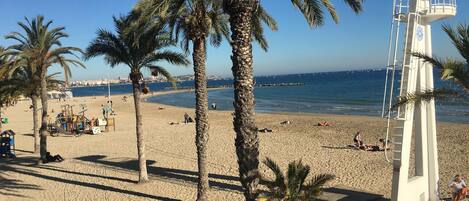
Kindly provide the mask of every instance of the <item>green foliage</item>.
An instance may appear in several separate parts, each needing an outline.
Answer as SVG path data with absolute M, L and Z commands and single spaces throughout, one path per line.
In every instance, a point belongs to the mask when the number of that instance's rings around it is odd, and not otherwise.
M 334 5 L 328 0 L 291 0 L 293 5 L 300 10 L 310 27 L 316 27 L 324 25 L 324 14 L 323 7 L 328 11 L 332 18 L 335 23 L 339 23 L 339 17 L 335 10 Z M 350 6 L 355 13 L 358 13 L 362 11 L 363 0 L 344 0 L 346 4 Z
M 312 177 L 312 178 L 308 183 L 306 180 L 310 172 L 310 166 L 303 164 L 301 160 L 290 162 L 285 176 L 279 165 L 269 158 L 267 158 L 263 163 L 274 173 L 275 178 L 271 179 L 264 177 L 261 178 L 261 184 L 267 187 L 270 190 L 267 194 L 261 197 L 274 201 L 299 201 L 307 201 L 312 200 L 321 193 L 321 187 L 334 178 L 334 176 L 329 174 L 320 174 Z
M 462 97 L 459 93 L 460 91 L 469 92 L 469 26 L 461 24 L 454 29 L 448 25 L 443 25 L 443 31 L 447 33 L 453 44 L 461 55 L 465 60 L 465 62 L 457 60 L 451 58 L 441 59 L 417 52 L 411 53 L 413 57 L 417 57 L 439 69 L 441 79 L 452 82 L 462 90 L 457 90 L 444 88 L 436 89 L 428 89 L 414 93 L 410 93 L 402 97 L 398 97 L 398 101 L 392 108 L 392 110 L 409 103 L 418 103 L 422 101 L 429 101 L 434 99 L 439 100 L 444 100 L 450 97 Z
M 140 0 L 135 7 L 136 13 L 142 13 L 141 20 L 147 20 L 151 18 L 160 20 L 168 24 L 170 31 L 176 41 L 181 41 L 182 48 L 187 52 L 189 49 L 189 42 L 202 37 L 208 37 L 213 46 L 218 47 L 221 43 L 223 38 L 229 39 L 230 34 L 228 17 L 223 8 L 223 1 L 215 0 L 164 0 L 160 1 L 144 0 Z M 252 21 L 253 27 L 253 40 L 259 43 L 265 51 L 268 47 L 267 41 L 264 36 L 263 24 L 275 31 L 278 29 L 275 21 L 261 6 L 255 11 Z
M 135 7 L 136 13 L 142 13 L 141 20 L 153 19 L 158 18 L 165 23 L 169 25 L 169 30 L 173 37 L 177 41 L 181 41 L 181 45 L 187 53 L 189 50 L 189 42 L 198 39 L 202 39 L 209 38 L 212 45 L 216 47 L 220 45 L 223 38 L 229 38 L 228 16 L 223 13 L 221 1 L 211 0 L 164 0 L 160 1 L 140 0 Z
M 460 96 L 459 92 L 455 90 L 446 88 L 441 88 L 439 89 L 427 90 L 419 92 L 414 93 L 410 93 L 405 96 L 401 97 L 399 97 L 398 101 L 391 107 L 391 111 L 392 111 L 403 105 L 409 104 L 410 103 L 414 103 L 427 102 L 431 100 L 445 100 L 452 97 L 454 98 Z
M 16 93 L 26 97 L 30 97 L 34 96 L 39 97 L 40 95 L 40 81 L 38 76 L 31 71 L 31 68 L 25 67 L 15 69 L 11 76 L 4 80 L 0 80 L 0 93 Z M 59 90 L 65 87 L 65 81 L 54 79 L 60 73 L 55 73 L 50 75 L 46 76 L 48 90 Z
M 23 59 L 18 61 L 27 61 L 28 69 L 29 67 L 33 73 L 43 74 L 44 78 L 47 73 L 47 69 L 53 65 L 56 64 L 63 68 L 66 83 L 71 76 L 70 66 L 75 66 L 84 67 L 84 65 L 80 62 L 76 53 L 82 53 L 81 49 L 74 47 L 62 46 L 61 40 L 69 36 L 64 31 L 64 27 L 51 28 L 52 21 L 45 22 L 43 16 L 38 16 L 32 20 L 25 18 L 26 23 L 18 22 L 18 25 L 23 29 L 24 33 L 16 32 L 12 32 L 6 36 L 6 39 L 10 39 L 15 41 L 18 43 L 8 47 L 11 51 L 10 55 Z M 13 68 L 9 69 L 9 72 L 14 72 L 16 67 L 17 68 L 23 67 L 25 65 L 14 65 Z
M 162 67 L 154 64 L 163 61 L 178 65 L 186 65 L 189 63 L 184 54 L 164 49 L 174 45 L 169 33 L 164 30 L 164 26 L 160 23 L 151 21 L 138 21 L 130 15 L 125 16 L 114 17 L 114 21 L 116 34 L 110 31 L 103 29 L 97 30 L 97 36 L 90 44 L 86 50 L 85 59 L 89 59 L 98 56 L 104 56 L 105 60 L 113 67 L 119 64 L 124 64 L 130 67 L 132 73 L 138 74 L 139 79 L 143 78 L 141 71 L 143 67 L 151 70 L 153 74 L 160 74 L 172 80 L 170 74 Z

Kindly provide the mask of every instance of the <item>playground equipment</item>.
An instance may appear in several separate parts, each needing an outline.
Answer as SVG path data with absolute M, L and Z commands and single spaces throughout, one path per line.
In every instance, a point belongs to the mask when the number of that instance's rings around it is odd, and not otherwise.
M 14 139 L 15 133 L 11 130 L 7 130 L 0 133 L 0 157 L 5 158 L 16 158 L 15 149 L 15 137 Z
M 66 105 L 62 105 L 61 113 L 58 114 L 55 121 L 49 123 L 48 129 L 52 136 L 56 137 L 60 133 L 78 136 L 80 136 L 85 133 L 98 134 L 102 131 L 101 127 L 104 127 L 106 132 L 110 126 L 113 126 L 115 132 L 115 119 L 107 117 L 107 111 L 105 115 L 106 119 L 98 119 L 92 118 L 91 120 L 86 117 L 85 113 L 87 109 L 85 104 L 80 104 L 81 111 L 75 114 L 73 110 L 74 105 Z
M 49 131 L 52 136 L 58 136 L 59 133 L 68 134 L 72 134 L 76 136 L 80 136 L 84 133 L 91 130 L 93 125 L 92 121 L 85 117 L 85 113 L 87 110 L 86 105 L 82 104 L 80 105 L 81 111 L 76 115 L 73 111 L 73 105 L 67 105 L 69 104 L 60 106 L 62 107 L 61 113 L 57 115 L 55 122 L 49 124 Z
M 410 53 L 422 53 L 428 55 L 432 55 L 431 30 L 431 22 L 456 16 L 456 0 L 393 0 L 393 14 L 389 47 L 382 115 L 387 118 L 386 142 L 390 135 L 394 146 L 392 153 L 393 175 L 392 193 L 391 197 L 393 201 L 439 201 L 438 182 L 438 166 L 435 109 L 434 101 L 407 104 L 399 107 L 396 113 L 391 112 L 393 104 L 395 85 L 394 79 L 397 71 L 401 72 L 399 95 L 401 97 L 417 92 L 433 89 L 433 68 L 431 64 L 423 62 L 420 58 L 415 57 Z M 411 146 L 414 140 L 415 152 L 414 168 L 410 166 Z M 404 49 L 402 58 L 398 57 L 398 51 Z M 404 44 L 400 44 L 401 36 L 405 37 Z M 385 152 L 386 159 L 390 162 L 390 156 Z M 401 31 L 401 26 L 406 26 L 405 31 Z

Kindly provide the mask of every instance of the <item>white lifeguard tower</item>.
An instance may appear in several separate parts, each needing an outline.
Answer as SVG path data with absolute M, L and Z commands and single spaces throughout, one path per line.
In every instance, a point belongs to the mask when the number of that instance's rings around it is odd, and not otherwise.
M 386 138 L 390 138 L 393 145 L 391 153 L 385 152 L 386 159 L 392 162 L 393 167 L 392 188 L 392 201 L 439 201 L 439 190 L 438 186 L 439 174 L 438 167 L 435 107 L 434 101 L 407 104 L 398 108 L 397 112 L 389 112 L 394 103 L 396 84 L 394 80 L 396 73 L 400 72 L 400 87 L 398 96 L 405 96 L 409 94 L 434 88 L 433 77 L 433 68 L 431 64 L 424 62 L 420 59 L 411 55 L 411 53 L 423 53 L 427 55 L 432 55 L 431 26 L 432 22 L 456 16 L 456 0 L 393 0 L 393 14 L 387 66 L 382 116 L 388 118 Z M 404 44 L 399 40 L 404 36 Z M 398 54 L 403 50 L 403 54 Z

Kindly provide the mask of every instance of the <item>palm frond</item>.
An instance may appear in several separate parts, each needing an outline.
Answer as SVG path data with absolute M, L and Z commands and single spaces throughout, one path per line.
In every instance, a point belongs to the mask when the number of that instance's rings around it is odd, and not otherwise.
M 414 93 L 410 93 L 403 97 L 398 97 L 398 101 L 391 107 L 391 112 L 399 107 L 412 103 L 429 102 L 427 101 L 434 100 L 444 100 L 451 97 L 455 97 L 459 96 L 459 92 L 455 90 L 446 88 L 441 88 L 439 89 L 427 90 L 419 92 Z
M 177 83 L 176 81 L 168 71 L 164 68 L 160 66 L 154 65 L 148 65 L 150 66 L 146 66 L 150 69 L 152 76 L 160 76 L 160 75 L 166 78 L 172 85 L 175 90 L 177 87 Z
M 168 62 L 172 64 L 181 65 L 188 65 L 190 62 L 187 60 L 186 55 L 168 50 L 167 50 L 159 52 L 150 54 L 144 61 L 144 64 L 148 64 L 151 63 L 164 61 Z
M 451 58 L 447 58 L 443 61 L 437 58 L 433 57 L 420 53 L 412 53 L 413 56 L 420 58 L 436 67 L 440 70 L 440 75 L 441 79 L 446 80 L 450 80 L 458 85 L 464 90 L 469 92 L 469 66 L 462 62 Z
M 412 52 L 411 55 L 421 59 L 425 61 L 424 62 L 430 63 L 436 67 L 442 69 L 443 65 L 443 61 L 435 57 L 430 56 L 423 53 L 416 52 Z
M 270 16 L 261 5 L 260 5 L 254 14 L 254 16 L 252 19 L 252 30 L 253 40 L 257 42 L 265 52 L 268 48 L 268 43 L 264 34 L 264 31 L 263 24 L 267 25 L 272 31 L 277 31 L 278 27 L 276 22 L 273 17 Z
M 261 177 L 261 183 L 259 184 L 266 186 L 269 190 L 267 193 L 262 195 L 263 198 L 267 198 L 269 200 L 284 200 L 288 201 L 299 200 L 312 200 L 321 191 L 321 187 L 327 182 L 333 179 L 335 176 L 328 174 L 322 174 L 314 176 L 310 182 L 305 185 L 306 178 L 310 172 L 310 168 L 308 165 L 304 165 L 301 160 L 295 161 L 289 163 L 286 178 L 281 169 L 274 161 L 269 158 L 262 162 L 275 174 L 275 179 L 270 179 L 265 177 Z
M 265 184 L 271 191 L 275 191 L 276 188 L 278 188 L 277 191 L 285 191 L 286 187 L 285 178 L 285 176 L 278 164 L 273 161 L 272 159 L 268 158 L 267 157 L 263 163 L 274 173 L 275 179 L 271 180 L 265 177 L 261 177 L 261 183 L 262 181 L 264 186 Z
M 328 174 L 321 174 L 314 176 L 304 187 L 303 185 L 304 193 L 304 197 L 307 198 L 311 198 L 319 195 L 321 191 L 321 188 L 328 182 L 334 179 L 335 177 L 334 175 Z
M 346 4 L 348 4 L 351 9 L 356 13 L 359 13 L 363 11 L 363 4 L 364 0 L 344 0 Z
M 454 29 L 449 25 L 443 25 L 443 30 L 449 37 L 456 48 L 460 54 L 466 61 L 469 65 L 469 25 L 460 24 Z

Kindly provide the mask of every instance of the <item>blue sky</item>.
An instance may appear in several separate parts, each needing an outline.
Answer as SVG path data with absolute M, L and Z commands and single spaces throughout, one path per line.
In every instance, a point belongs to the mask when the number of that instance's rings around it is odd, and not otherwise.
M 296 9 L 292 7 L 290 1 L 286 0 L 264 1 L 263 5 L 279 24 L 279 31 L 266 33 L 270 47 L 268 52 L 262 51 L 258 46 L 254 45 L 254 62 L 256 75 L 268 75 L 302 73 L 358 69 L 381 68 L 385 66 L 390 23 L 390 17 L 392 0 L 366 0 L 365 5 L 365 12 L 359 15 L 354 14 L 341 0 L 332 0 L 340 16 L 340 23 L 336 26 L 329 17 L 324 27 L 310 29 Z M 94 37 L 97 29 L 102 28 L 113 29 L 112 16 L 128 12 L 137 0 L 45 0 L 41 1 L 33 0 L 0 0 L 0 35 L 4 35 L 12 31 L 20 31 L 17 21 L 23 21 L 25 17 L 33 17 L 39 14 L 54 21 L 53 26 L 66 26 L 66 31 L 70 36 L 63 44 L 85 48 Z M 129 71 L 127 66 L 119 66 L 109 72 L 109 67 L 102 58 L 96 58 L 85 62 L 86 69 L 73 69 L 73 80 L 94 79 L 106 78 L 109 74 L 113 79 L 119 76 L 126 77 Z M 231 77 L 231 50 L 226 41 L 220 48 L 208 48 L 207 72 L 211 75 L 219 75 L 225 77 Z M 459 58 L 457 53 L 446 36 L 441 30 L 441 22 L 435 22 L 433 28 L 433 46 L 435 55 Z M 469 0 L 460 0 L 458 4 L 458 16 L 443 22 L 454 25 L 460 22 L 469 24 L 469 14 L 465 11 L 469 10 Z M 175 75 L 192 74 L 192 68 L 166 65 L 168 70 Z M 7 41 L 2 37 L 0 41 L 0 45 L 7 46 L 13 41 Z M 56 67 L 50 71 L 60 71 Z

